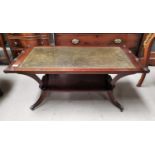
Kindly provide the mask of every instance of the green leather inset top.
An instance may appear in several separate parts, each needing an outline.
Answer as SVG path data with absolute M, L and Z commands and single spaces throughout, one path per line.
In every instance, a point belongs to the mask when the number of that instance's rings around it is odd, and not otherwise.
M 134 66 L 128 57 L 121 48 L 117 47 L 36 47 L 32 49 L 32 50 L 19 67 L 24 68 L 42 68 L 47 67 L 55 68 L 53 67 L 61 68 L 65 68 L 69 67 L 74 68 L 135 68 Z

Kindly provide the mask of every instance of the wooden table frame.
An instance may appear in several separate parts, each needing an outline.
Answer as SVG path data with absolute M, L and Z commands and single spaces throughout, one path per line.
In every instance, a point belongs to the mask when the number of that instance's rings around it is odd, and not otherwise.
M 107 76 L 106 80 L 107 82 L 107 84 L 109 84 L 111 88 L 106 90 L 108 96 L 111 102 L 122 111 L 123 111 L 123 108 L 115 98 L 113 94 L 113 88 L 115 88 L 115 86 L 118 80 L 126 76 L 138 73 L 145 73 L 149 71 L 144 68 L 143 68 L 139 62 L 139 61 L 129 49 L 124 46 L 122 47 L 121 47 L 127 56 L 131 61 L 135 68 L 89 68 L 18 68 L 18 65 L 20 65 L 28 55 L 31 52 L 32 48 L 24 51 L 22 53 L 16 60 L 9 65 L 7 69 L 4 70 L 5 73 L 17 73 L 22 74 L 28 76 L 32 78 L 38 83 L 41 90 L 41 94 L 39 98 L 35 104 L 31 106 L 31 110 L 33 110 L 37 107 L 38 107 L 48 94 L 50 90 L 44 87 L 47 85 L 49 85 L 48 80 L 45 79 L 48 77 L 49 75 L 49 77 L 54 74 L 103 74 Z M 117 74 L 116 77 L 115 77 L 109 81 L 110 77 L 109 74 Z M 36 74 L 45 74 L 45 75 L 42 80 Z M 77 48 L 79 47 L 74 47 Z M 95 47 L 90 47 L 93 48 Z

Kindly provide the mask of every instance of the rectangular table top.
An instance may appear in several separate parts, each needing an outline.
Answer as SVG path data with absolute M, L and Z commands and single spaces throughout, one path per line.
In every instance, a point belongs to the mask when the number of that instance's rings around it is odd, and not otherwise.
M 117 47 L 50 47 L 46 46 L 48 47 L 36 47 L 26 52 L 10 66 L 10 71 L 29 71 L 39 73 L 42 71 L 42 73 L 47 71 L 52 72 L 52 71 L 65 72 L 69 71 L 74 72 L 79 71 L 108 71 L 112 70 L 133 71 L 142 71 L 142 69 L 131 52 L 132 51 L 124 50 L 123 48 Z
M 26 58 L 20 65 L 19 67 L 24 68 L 51 67 L 51 68 L 55 67 L 60 68 L 64 68 L 68 67 L 77 68 L 81 67 L 82 68 L 134 68 L 134 66 L 130 60 L 120 47 L 109 47 L 101 48 L 103 47 L 91 48 L 78 48 L 70 47 L 71 48 L 65 47 L 61 48 L 61 47 L 54 48 L 46 47 L 48 48 L 39 47 L 35 47 L 31 52 Z

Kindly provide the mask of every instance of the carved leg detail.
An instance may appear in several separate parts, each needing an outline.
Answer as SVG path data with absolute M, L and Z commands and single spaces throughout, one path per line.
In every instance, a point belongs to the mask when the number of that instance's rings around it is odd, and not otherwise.
M 4 95 L 3 94 L 3 93 L 0 88 L 0 96 Z
M 34 74 L 22 74 L 28 76 L 32 78 L 36 81 L 37 81 L 37 84 L 38 82 L 40 86 L 42 83 L 41 79 L 36 75 Z M 20 72 L 20 74 L 21 74 L 21 73 Z
M 118 108 L 119 108 L 122 113 L 124 109 L 123 107 L 115 98 L 112 91 L 107 91 L 107 94 L 109 98 L 113 105 L 114 105 Z
M 47 90 L 42 90 L 41 94 L 39 98 L 36 103 L 31 106 L 30 108 L 31 110 L 35 110 L 36 108 L 37 107 L 41 104 L 44 99 L 48 96 L 49 91 Z
M 147 73 L 143 73 L 141 76 L 140 80 L 138 82 L 137 87 L 141 87 L 142 84 L 145 78 Z
M 129 74 L 117 74 L 113 79 L 111 83 L 114 88 L 115 86 L 117 81 L 122 78 L 128 75 L 131 75 L 131 73 Z

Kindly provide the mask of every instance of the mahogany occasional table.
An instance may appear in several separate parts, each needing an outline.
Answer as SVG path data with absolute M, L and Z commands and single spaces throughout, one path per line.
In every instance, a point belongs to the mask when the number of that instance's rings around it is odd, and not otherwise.
M 121 78 L 125 76 L 137 73 L 143 73 L 148 72 L 141 65 L 136 57 L 132 53 L 130 50 L 125 47 L 85 47 L 58 47 L 60 46 L 54 47 L 47 46 L 45 47 L 36 47 L 23 51 L 21 55 L 10 65 L 3 71 L 6 73 L 17 73 L 26 75 L 32 78 L 37 81 L 41 90 L 41 94 L 39 98 L 35 104 L 31 106 L 31 110 L 33 110 L 40 105 L 50 91 L 55 90 L 98 90 L 102 90 L 106 91 L 109 98 L 112 103 L 122 111 L 123 111 L 123 108 L 115 98 L 113 94 L 113 90 L 115 87 L 117 81 Z M 41 79 L 35 74 L 45 74 L 42 79 Z M 117 74 L 115 78 L 111 79 L 113 78 L 108 74 Z

